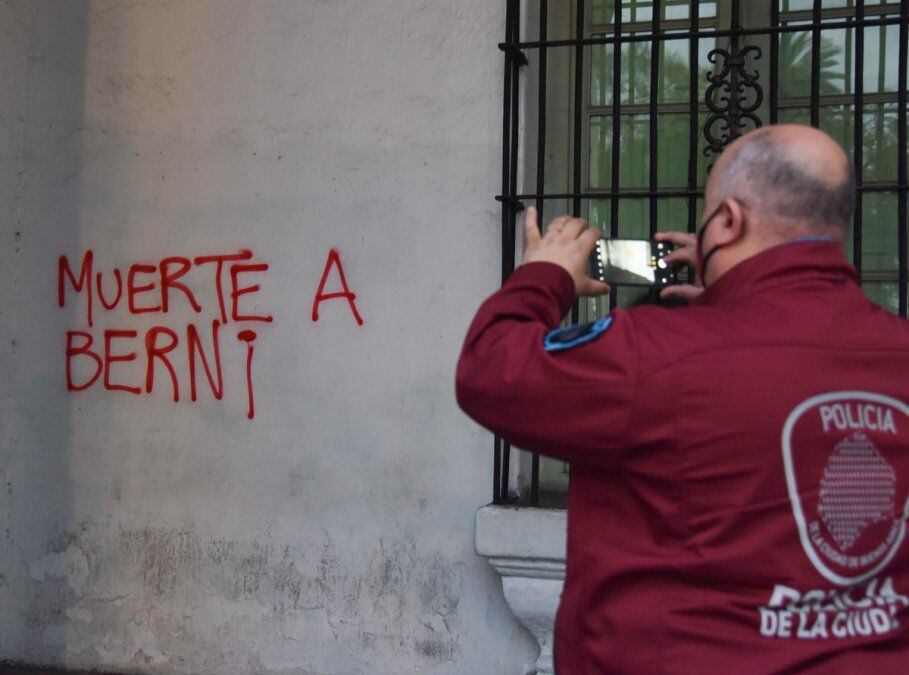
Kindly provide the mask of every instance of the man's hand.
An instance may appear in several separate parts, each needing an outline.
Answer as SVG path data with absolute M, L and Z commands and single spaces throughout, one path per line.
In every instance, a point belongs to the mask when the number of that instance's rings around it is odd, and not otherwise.
M 564 216 L 554 219 L 547 229 L 545 236 L 541 237 L 536 208 L 529 207 L 524 217 L 525 245 L 523 263 L 540 261 L 555 263 L 567 271 L 574 281 L 576 295 L 595 296 L 609 293 L 610 289 L 609 285 L 590 278 L 587 273 L 587 264 L 589 256 L 600 236 L 599 231 L 594 228 L 588 228 L 585 220 Z
M 696 269 L 697 238 L 695 234 L 671 231 L 655 233 L 656 241 L 668 241 L 679 247 L 664 257 L 665 262 L 679 266 L 687 266 Z M 668 286 L 661 291 L 660 297 L 666 299 L 674 299 L 689 302 L 699 296 L 704 290 L 699 276 L 693 284 L 677 284 Z

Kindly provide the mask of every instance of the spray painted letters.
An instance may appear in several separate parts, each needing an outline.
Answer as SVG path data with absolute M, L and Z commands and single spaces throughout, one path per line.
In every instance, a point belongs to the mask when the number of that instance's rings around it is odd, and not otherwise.
M 57 266 L 57 302 L 61 309 L 80 295 L 84 312 L 84 327 L 66 331 L 65 352 L 65 377 L 67 389 L 72 392 L 83 391 L 97 385 L 108 391 L 120 391 L 136 395 L 154 392 L 156 366 L 163 367 L 175 402 L 181 400 L 180 379 L 177 374 L 184 362 L 187 366 L 190 401 L 197 401 L 202 372 L 215 400 L 223 399 L 222 341 L 229 328 L 236 328 L 235 338 L 244 348 L 247 418 L 254 419 L 253 357 L 258 333 L 253 329 L 272 323 L 274 316 L 251 309 L 261 288 L 260 281 L 269 268 L 267 263 L 256 260 L 252 251 L 191 257 L 175 256 L 162 259 L 155 264 L 134 262 L 124 269 L 97 270 L 93 250 L 84 253 L 78 267 L 72 264 L 66 255 L 60 255 Z M 332 299 L 345 299 L 358 325 L 364 324 L 355 304 L 356 295 L 349 290 L 337 250 L 331 249 L 313 301 L 312 319 L 317 322 L 319 303 Z M 116 312 L 132 315 L 161 314 L 161 322 L 144 330 L 141 336 L 137 330 L 121 326 L 95 330 L 95 322 L 99 315 Z M 144 361 L 145 381 L 121 381 L 116 374 L 117 364 L 138 360 Z M 181 302 L 199 318 L 182 326 L 164 325 Z M 342 291 L 325 292 L 326 282 L 335 268 Z M 201 297 L 209 300 L 204 306 Z

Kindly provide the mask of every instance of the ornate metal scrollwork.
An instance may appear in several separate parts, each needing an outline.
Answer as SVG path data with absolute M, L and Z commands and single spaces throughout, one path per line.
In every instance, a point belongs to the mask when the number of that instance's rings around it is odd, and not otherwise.
M 761 49 L 753 44 L 740 49 L 734 40 L 729 51 L 718 48 L 711 50 L 708 54 L 708 59 L 711 64 L 717 63 L 717 58 L 722 57 L 721 68 L 718 72 L 707 73 L 707 79 L 710 83 L 705 92 L 705 102 L 710 112 L 704 126 L 704 136 L 708 144 L 704 149 L 705 157 L 712 153 L 717 155 L 731 142 L 744 133 L 747 121 L 751 121 L 756 128 L 763 124 L 755 112 L 763 102 L 763 90 L 758 81 L 758 71 L 748 72 L 745 67 L 746 57 L 753 52 L 755 60 L 761 57 Z M 747 94 L 748 89 L 753 90 L 753 97 Z

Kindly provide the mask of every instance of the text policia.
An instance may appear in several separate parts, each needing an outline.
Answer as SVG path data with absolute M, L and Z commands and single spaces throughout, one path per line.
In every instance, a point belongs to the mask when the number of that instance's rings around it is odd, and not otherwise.
M 270 268 L 267 262 L 256 261 L 252 251 L 245 249 L 235 253 L 191 257 L 176 256 L 164 258 L 155 264 L 133 263 L 126 267 L 125 279 L 118 267 L 108 272 L 96 271 L 93 250 L 84 252 L 77 275 L 66 254 L 59 257 L 57 267 L 57 300 L 60 308 L 65 308 L 75 292 L 84 310 L 85 326 L 65 331 L 65 375 L 67 391 L 78 392 L 92 388 L 97 382 L 104 390 L 137 394 L 154 392 L 156 366 L 163 367 L 169 378 L 174 402 L 181 400 L 180 380 L 177 373 L 183 363 L 187 365 L 190 401 L 196 401 L 202 371 L 215 400 L 222 400 L 224 393 L 222 366 L 223 328 L 229 325 L 237 326 L 236 339 L 244 349 L 247 418 L 256 416 L 252 368 L 255 342 L 259 334 L 252 328 L 273 323 L 273 315 L 253 313 L 249 308 L 262 287 L 255 281 Z M 364 324 L 356 305 L 356 295 L 349 290 L 338 251 L 331 249 L 312 306 L 312 321 L 318 321 L 320 303 L 333 299 L 345 299 L 358 326 Z M 181 327 L 155 325 L 147 328 L 141 338 L 138 330 L 122 326 L 93 330 L 99 311 L 132 315 L 185 313 L 188 309 L 196 315 L 207 314 L 204 322 L 189 322 Z M 115 365 L 134 361 L 144 357 L 144 381 L 123 382 L 115 372 Z M 332 270 L 342 290 L 326 292 L 325 288 Z

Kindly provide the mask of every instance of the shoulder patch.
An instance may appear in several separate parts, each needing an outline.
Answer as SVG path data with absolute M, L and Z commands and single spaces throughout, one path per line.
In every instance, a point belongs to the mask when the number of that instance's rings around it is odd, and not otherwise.
M 557 351 L 571 348 L 584 343 L 594 340 L 607 331 L 613 320 L 613 316 L 606 316 L 595 322 L 555 329 L 546 335 L 544 342 L 544 347 L 547 352 Z

